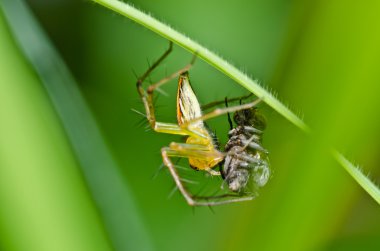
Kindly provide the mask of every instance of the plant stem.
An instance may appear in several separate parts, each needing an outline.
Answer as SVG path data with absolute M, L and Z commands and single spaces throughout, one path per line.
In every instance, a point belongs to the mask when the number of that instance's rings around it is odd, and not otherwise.
M 365 175 L 363 174 L 359 168 L 355 166 L 350 162 L 340 153 L 336 150 L 332 148 L 332 154 L 338 163 L 342 165 L 345 169 L 356 181 L 371 197 L 375 199 L 378 204 L 380 204 L 380 191 L 378 187 Z

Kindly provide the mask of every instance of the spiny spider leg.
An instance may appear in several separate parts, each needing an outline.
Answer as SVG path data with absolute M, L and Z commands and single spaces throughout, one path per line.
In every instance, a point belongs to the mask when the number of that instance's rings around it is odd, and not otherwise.
M 149 86 L 146 91 L 143 89 L 142 85 L 144 81 L 155 68 L 169 55 L 172 50 L 172 42 L 170 42 L 169 48 L 165 52 L 143 75 L 137 82 L 136 85 L 141 98 L 144 104 L 145 109 L 147 118 L 151 126 L 155 131 L 160 132 L 172 134 L 186 135 L 190 135 L 195 134 L 184 128 L 180 128 L 178 125 L 174 124 L 165 123 L 157 122 L 155 116 L 155 112 L 153 102 L 153 92 L 158 88 L 163 85 L 167 83 L 172 79 L 179 76 L 183 73 L 188 71 L 192 66 L 196 58 L 196 54 L 194 54 L 193 58 L 190 63 L 181 69 L 174 73 L 161 80 L 156 83 Z
M 182 151 L 183 152 L 173 150 L 169 147 L 163 147 L 161 151 L 164 163 L 168 168 L 179 190 L 190 206 L 213 206 L 231 203 L 251 200 L 255 197 L 251 196 L 234 198 L 228 198 L 230 197 L 234 197 L 239 195 L 233 195 L 226 194 L 219 196 L 210 197 L 206 197 L 194 196 L 189 193 L 183 184 L 179 175 L 177 171 L 169 157 L 169 156 L 180 157 L 188 157 L 191 151 L 190 149 L 188 152 Z M 226 198 L 225 200 L 215 201 L 209 201 L 207 200 L 219 199 L 223 199 Z
M 143 82 L 157 66 L 169 55 L 172 50 L 173 46 L 173 43 L 171 42 L 169 42 L 169 47 L 159 59 L 149 67 L 147 71 L 138 79 L 137 83 L 137 87 L 140 88 Z M 143 89 L 141 89 L 143 91 L 139 93 L 141 94 L 144 93 Z M 138 90 L 140 91 L 140 89 Z

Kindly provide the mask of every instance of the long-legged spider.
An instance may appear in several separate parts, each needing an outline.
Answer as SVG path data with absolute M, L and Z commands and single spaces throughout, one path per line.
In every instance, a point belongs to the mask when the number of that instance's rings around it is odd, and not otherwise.
M 184 186 L 173 162 L 171 161 L 170 157 L 177 157 L 188 158 L 190 166 L 195 169 L 206 171 L 212 175 L 221 175 L 221 173 L 212 169 L 225 159 L 226 154 L 218 150 L 214 144 L 212 136 L 204 124 L 203 121 L 225 114 L 252 108 L 259 102 L 259 100 L 249 103 L 232 107 L 218 108 L 206 114 L 202 114 L 200 105 L 193 91 L 189 80 L 188 71 L 193 64 L 196 58 L 196 54 L 190 63 L 178 71 L 155 83 L 150 85 L 146 90 L 142 87 L 143 82 L 149 75 L 170 53 L 172 49 L 172 42 L 167 50 L 154 64 L 153 63 L 137 82 L 137 89 L 145 108 L 147 118 L 151 127 L 157 132 L 187 136 L 186 143 L 179 143 L 173 142 L 167 147 L 163 147 L 161 150 L 163 161 L 168 168 L 174 180 L 176 185 L 189 205 L 194 206 L 211 206 L 229 203 L 249 200 L 253 199 L 253 196 L 242 197 L 238 194 L 226 194 L 208 197 L 194 196 Z M 178 124 L 166 123 L 156 121 L 154 105 L 153 104 L 153 94 L 155 90 L 165 84 L 170 80 L 179 76 L 177 96 L 177 118 Z

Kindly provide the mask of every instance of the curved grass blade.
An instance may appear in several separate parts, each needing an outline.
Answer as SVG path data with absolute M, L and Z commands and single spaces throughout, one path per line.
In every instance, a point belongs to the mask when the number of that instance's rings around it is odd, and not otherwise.
M 363 174 L 359 168 L 355 166 L 349 161 L 340 153 L 337 151 L 333 149 L 332 154 L 338 163 L 340 163 L 346 170 L 355 180 L 368 194 L 372 196 L 379 205 L 380 203 L 380 191 L 377 186 L 373 183 L 371 181 L 367 176 Z
M 112 243 L 116 250 L 153 250 L 151 242 L 134 202 L 133 197 L 127 185 L 123 179 L 119 169 L 105 143 L 94 119 L 81 94 L 73 77 L 28 8 L 22 0 L 2 0 L 1 5 L 10 28 L 20 48 L 40 78 L 61 120 L 70 142 L 78 160 L 92 196 L 99 210 Z
M 262 99 L 267 104 L 292 123 L 302 130 L 307 133 L 311 132 L 309 126 L 304 123 L 304 121 L 295 114 L 287 107 L 283 104 L 273 95 L 255 81 L 239 70 L 231 64 L 206 48 L 167 25 L 159 21 L 153 17 L 135 8 L 129 4 L 116 0 L 92 0 L 136 22 L 152 31 L 173 42 L 193 53 L 197 53 L 198 56 L 211 65 Z M 333 154 L 335 158 L 341 166 L 342 165 L 356 181 L 362 180 L 366 180 L 366 182 L 358 182 L 367 192 L 370 190 L 376 191 L 373 193 L 369 193 L 378 203 L 380 200 L 380 190 L 357 168 L 348 161 L 340 161 L 340 159 L 345 157 L 337 158 L 337 154 Z M 348 171 L 355 167 L 355 172 Z M 368 189 L 368 184 L 374 189 Z

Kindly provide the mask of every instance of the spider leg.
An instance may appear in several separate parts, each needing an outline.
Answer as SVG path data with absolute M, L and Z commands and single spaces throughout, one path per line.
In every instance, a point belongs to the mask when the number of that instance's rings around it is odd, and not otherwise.
M 263 100 L 260 98 L 250 103 L 235 106 L 222 108 L 218 108 L 212 111 L 201 116 L 188 121 L 187 121 L 180 126 L 183 128 L 187 128 L 192 124 L 199 121 L 204 121 L 224 114 L 231 113 L 242 110 L 249 109 L 257 105 L 257 104 Z
M 142 94 L 144 93 L 144 91 L 140 92 L 139 86 L 140 88 L 143 82 L 157 66 L 171 53 L 173 47 L 173 43 L 171 42 L 169 42 L 169 47 L 159 59 L 153 63 L 143 75 L 138 79 L 137 84 L 138 89 L 141 95 Z
M 153 98 L 153 94 L 156 89 L 167 83 L 172 79 L 177 77 L 181 74 L 189 70 L 192 66 L 196 58 L 196 54 L 194 54 L 193 58 L 190 63 L 181 69 L 174 73 L 151 85 L 145 90 L 142 86 L 143 82 L 156 67 L 169 55 L 172 50 L 172 42 L 170 42 L 169 48 L 164 53 L 156 62 L 152 64 L 149 68 L 137 82 L 136 84 L 138 92 L 141 98 L 145 108 L 146 112 L 146 116 L 151 126 L 155 131 L 173 134 L 189 135 L 189 131 L 183 128 L 181 130 L 177 125 L 173 124 L 161 123 L 156 121 L 154 105 Z
M 215 101 L 205 104 L 201 106 L 202 110 L 206 110 L 216 106 L 224 104 L 226 102 L 232 102 L 240 100 L 244 100 L 249 98 L 254 95 L 252 94 L 254 93 L 249 93 L 248 95 L 236 97 L 228 99 L 227 100 L 227 96 L 224 100 Z
M 231 203 L 251 200 L 255 197 L 251 196 L 241 197 L 237 194 L 225 194 L 217 196 L 195 196 L 190 193 L 186 188 L 183 183 L 179 175 L 175 166 L 169 157 L 184 157 L 188 158 L 193 157 L 201 159 L 211 155 L 210 151 L 205 151 L 201 150 L 202 146 L 200 146 L 200 149 L 196 149 L 196 146 L 188 144 L 189 145 L 183 144 L 171 143 L 170 147 L 165 147 L 161 149 L 161 152 L 164 163 L 168 168 L 173 178 L 176 185 L 183 196 L 187 202 L 191 206 L 213 206 Z
M 165 84 L 172 79 L 176 78 L 180 75 L 190 70 L 190 69 L 193 65 L 197 56 L 195 53 L 190 63 L 185 66 L 181 69 L 164 78 L 157 82 L 149 86 L 148 85 L 147 91 L 148 95 L 152 95 L 153 91 Z

